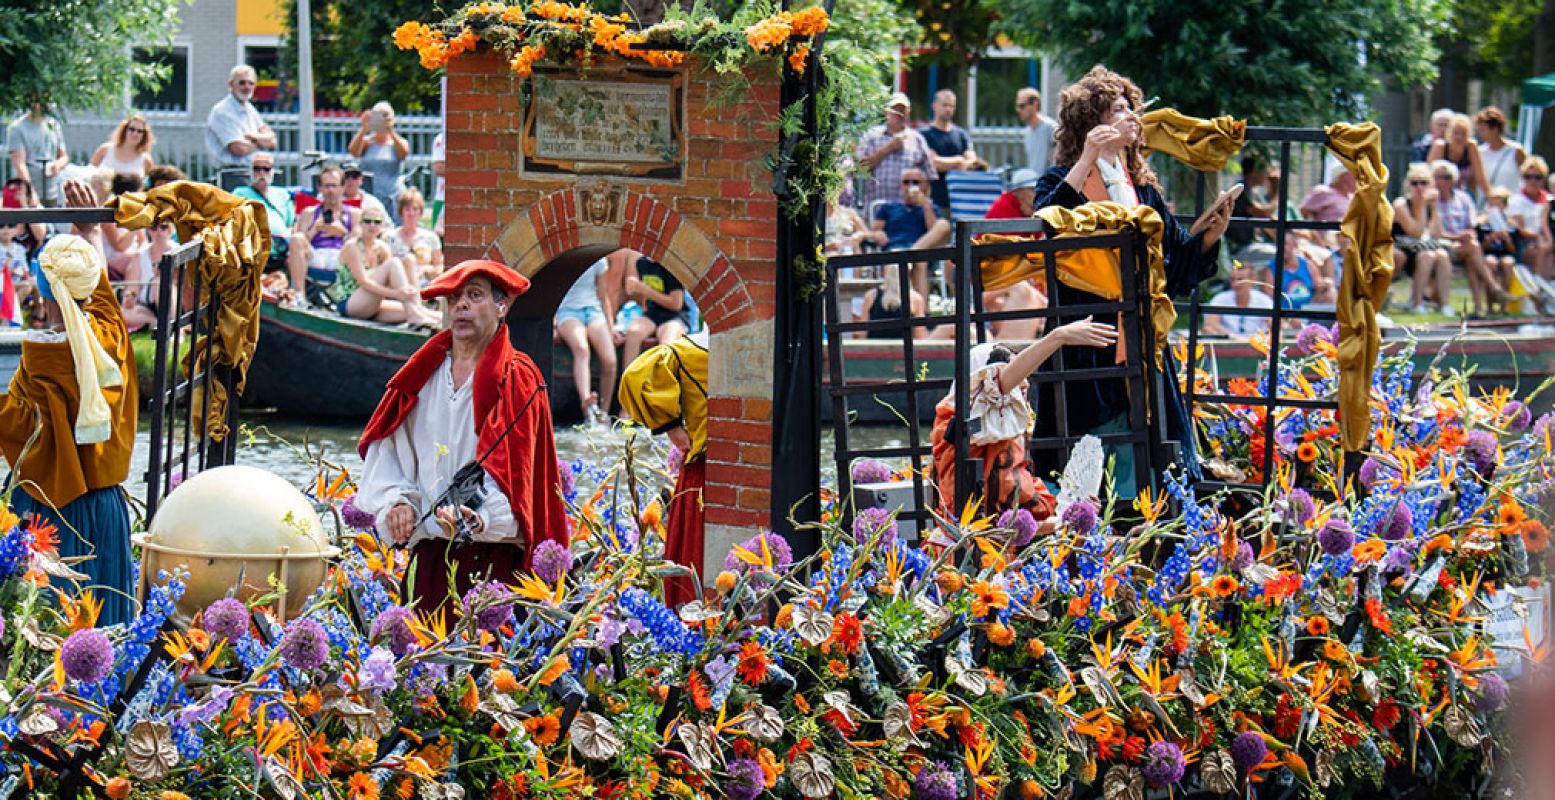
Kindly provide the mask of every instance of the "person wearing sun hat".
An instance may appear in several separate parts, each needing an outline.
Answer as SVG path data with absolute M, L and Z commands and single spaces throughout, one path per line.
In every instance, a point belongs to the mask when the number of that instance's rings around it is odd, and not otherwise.
M 985 219 L 1007 219 L 1030 218 L 1034 212 L 1035 189 L 1040 177 L 1033 169 L 1021 168 L 1014 171 L 1011 175 L 1008 188 L 998 197 L 985 214 Z
M 535 547 L 547 538 L 567 547 L 570 532 L 558 488 L 560 484 L 550 410 L 542 375 L 530 357 L 512 348 L 503 319 L 514 298 L 528 290 L 530 281 L 501 263 L 473 259 L 444 273 L 421 291 L 424 301 L 447 297 L 449 328 L 429 338 L 392 378 L 358 445 L 365 463 L 355 505 L 376 516 L 378 534 L 395 545 L 411 549 L 405 601 L 420 611 L 433 612 L 485 579 L 514 584 L 528 572 Z M 440 503 L 458 471 L 484 458 L 474 499 L 460 504 Z
M 77 235 L 59 235 L 51 238 L 38 257 L 38 288 L 44 299 L 49 328 L 24 332 L 20 364 L 0 405 L 0 448 L 10 468 L 10 510 L 56 529 L 60 557 L 90 557 L 76 565 L 103 604 L 98 624 L 111 625 L 131 620 L 132 563 L 128 506 L 121 486 L 128 476 L 137 423 L 138 399 L 135 363 L 118 297 L 110 284 L 101 251 Z
M 859 206 L 868 217 L 876 201 L 893 201 L 899 197 L 903 171 L 918 168 L 928 182 L 939 178 L 932 159 L 933 153 L 924 137 L 910 126 L 911 101 L 905 93 L 895 92 L 886 103 L 884 123 L 869 130 L 861 138 L 855 154 L 857 163 L 869 174 L 863 185 Z

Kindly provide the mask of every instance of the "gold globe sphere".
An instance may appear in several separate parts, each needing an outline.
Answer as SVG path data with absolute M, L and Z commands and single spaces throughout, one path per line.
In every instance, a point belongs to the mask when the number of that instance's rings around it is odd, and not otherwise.
M 187 569 L 190 574 L 186 591 L 177 605 L 181 615 L 192 616 L 237 586 L 236 596 L 245 600 L 284 588 L 275 611 L 283 620 L 300 612 L 303 600 L 324 581 L 329 559 L 339 555 L 339 549 L 331 546 L 310 500 L 289 482 L 265 470 L 234 464 L 205 471 L 185 480 L 161 504 L 147 534 L 135 537 L 142 550 L 142 583 L 162 570 Z

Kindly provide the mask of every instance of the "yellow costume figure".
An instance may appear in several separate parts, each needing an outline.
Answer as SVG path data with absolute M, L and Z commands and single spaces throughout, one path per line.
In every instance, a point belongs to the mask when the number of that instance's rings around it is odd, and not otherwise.
M 618 396 L 624 413 L 656 434 L 665 432 L 685 456 L 667 512 L 666 559 L 699 571 L 703 552 L 704 518 L 702 492 L 706 479 L 706 436 L 708 413 L 707 389 L 708 369 L 707 335 L 706 330 L 645 351 L 625 369 Z M 688 579 L 673 579 L 666 583 L 666 603 L 672 606 L 694 598 L 694 588 Z
M 58 550 L 61 557 L 93 556 L 79 567 L 94 583 L 109 590 L 96 593 L 103 602 L 100 625 L 128 622 L 131 616 L 132 569 L 128 510 L 121 486 L 128 476 L 137 423 L 138 399 L 135 362 L 117 295 L 110 285 L 100 250 L 77 236 L 63 235 L 52 238 L 39 256 L 42 274 L 38 284 L 63 321 L 63 331 L 29 331 L 24 334 L 21 362 L 0 405 L 0 448 L 11 469 L 11 509 L 19 515 L 34 514 L 35 523 L 52 524 L 58 531 Z

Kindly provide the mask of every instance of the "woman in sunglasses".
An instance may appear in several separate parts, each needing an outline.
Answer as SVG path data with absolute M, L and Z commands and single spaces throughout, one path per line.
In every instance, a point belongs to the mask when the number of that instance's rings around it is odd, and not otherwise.
M 131 114 L 116 127 L 110 140 L 100 145 L 93 154 L 91 161 L 93 166 L 106 168 L 115 173 L 132 174 L 143 178 L 155 163 L 150 153 L 154 138 L 149 124 L 143 115 L 137 112 Z
M 395 257 L 384 235 L 388 218 L 380 211 L 363 212 L 358 228 L 341 248 L 338 268 L 338 276 L 329 293 L 341 316 L 390 323 L 404 323 L 413 327 L 436 328 L 441 317 L 422 303 L 419 281 L 404 261 Z
M 1455 316 L 1450 300 L 1451 262 L 1442 238 L 1441 223 L 1437 207 L 1438 193 L 1432 186 L 1431 166 L 1422 161 L 1408 165 L 1406 194 L 1394 200 L 1394 240 L 1396 250 L 1406 258 L 1404 269 L 1412 278 L 1410 308 L 1413 313 L 1424 314 L 1430 311 L 1425 299 L 1430 295 L 1443 315 Z
M 1551 197 L 1544 187 L 1549 171 L 1545 158 L 1531 156 L 1523 161 L 1520 171 L 1521 185 L 1519 191 L 1512 194 L 1507 210 L 1508 219 L 1517 230 L 1519 260 L 1542 278 L 1555 277 L 1555 248 L 1552 244 L 1552 233 L 1549 215 Z

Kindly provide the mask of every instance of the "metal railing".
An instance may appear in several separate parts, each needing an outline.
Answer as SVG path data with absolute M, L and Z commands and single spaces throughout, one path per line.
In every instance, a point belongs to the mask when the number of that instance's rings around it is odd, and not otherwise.
M 824 303 L 837 474 L 842 498 L 853 497 L 851 465 L 858 458 L 909 458 L 913 489 L 912 507 L 900 510 L 899 518 L 916 522 L 920 531 L 934 520 L 932 504 L 960 511 L 971 497 L 983 495 L 981 468 L 969 457 L 970 359 L 972 346 L 988 341 L 985 323 L 1043 318 L 1048 329 L 1089 315 L 1120 318 L 1124 363 L 1072 368 L 1065 363 L 1067 348 L 1060 348 L 1029 381 L 1040 419 L 1051 416 L 1053 431 L 1039 431 L 1027 439 L 1028 456 L 1062 466 L 1071 447 L 1088 432 L 1073 430 L 1066 382 L 1118 380 L 1127 394 L 1130 431 L 1099 435 L 1104 445 L 1132 447 L 1136 487 L 1152 486 L 1165 430 L 1158 374 L 1153 370 L 1151 335 L 1144 306 L 1147 250 L 1139 234 L 1121 233 L 1073 239 L 1044 239 L 991 244 L 977 244 L 978 236 L 991 233 L 1037 236 L 1047 231 L 1040 219 L 959 221 L 955 227 L 955 247 L 860 254 L 827 259 L 829 276 Z M 991 312 L 983 308 L 982 260 L 1000 256 L 1040 259 L 1051 295 L 1047 308 Z M 844 319 L 834 280 L 839 270 L 882 267 L 896 264 L 903 306 L 900 318 L 859 321 Z M 925 472 L 932 473 L 932 444 L 925 444 L 918 422 L 925 393 L 933 400 L 953 391 L 955 426 L 955 498 L 943 498 L 926 486 Z M 1058 258 L 1083 249 L 1115 252 L 1122 278 L 1122 297 L 1113 302 L 1065 288 L 1058 278 Z M 860 379 L 849 374 L 846 340 L 852 333 L 888 333 L 901 345 L 902 380 Z M 892 447 L 853 447 L 851 404 L 875 403 L 893 406 L 899 395 L 908 425 L 908 445 Z M 956 276 L 954 313 L 914 316 L 911 311 L 910 264 L 943 260 Z M 916 364 L 919 342 L 912 337 L 914 328 L 954 324 L 954 363 L 951 375 L 935 375 Z M 853 515 L 852 503 L 844 502 L 844 516 Z
M 1196 291 L 1188 302 L 1177 305 L 1188 312 L 1187 353 L 1183 396 L 1189 410 L 1188 420 L 1197 420 L 1196 410 L 1199 404 L 1241 405 L 1263 409 L 1262 432 L 1265 444 L 1260 466 L 1262 481 L 1255 483 L 1205 479 L 1198 484 L 1203 492 L 1227 488 L 1263 490 L 1274 477 L 1275 434 L 1282 409 L 1321 410 L 1337 411 L 1337 401 L 1289 398 L 1281 394 L 1281 344 L 1284 321 L 1331 322 L 1337 319 L 1335 311 L 1287 308 L 1284 295 L 1285 279 L 1286 233 L 1294 231 L 1339 231 L 1339 223 L 1290 219 L 1288 213 L 1290 182 L 1282 182 L 1275 204 L 1275 218 L 1233 217 L 1229 229 L 1273 229 L 1274 255 L 1269 267 L 1273 278 L 1272 309 L 1262 309 L 1207 305 Z M 1269 347 L 1262 366 L 1265 382 L 1260 396 L 1236 396 L 1212 392 L 1199 392 L 1197 354 L 1204 314 L 1242 317 L 1268 320 Z M 1284 172 L 1290 168 L 1293 146 L 1305 144 L 1327 145 L 1327 134 L 1321 129 L 1248 127 L 1247 141 L 1278 145 L 1278 164 Z M 1208 174 L 1200 172 L 1197 179 L 1195 207 L 1201 214 L 1210 201 Z M 1180 216 L 1184 221 L 1194 219 L 1197 214 Z M 1347 465 L 1347 470 L 1359 465 Z

